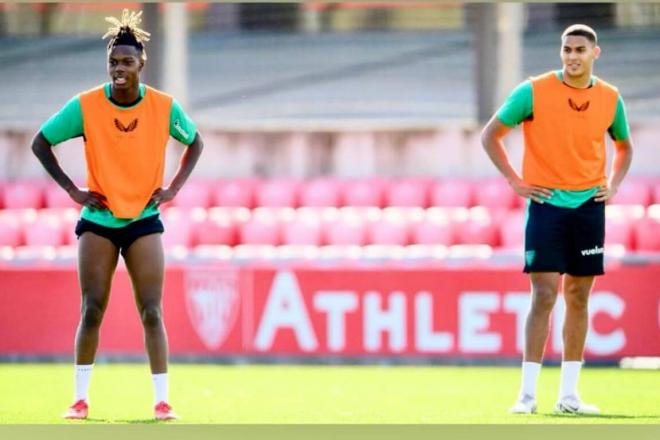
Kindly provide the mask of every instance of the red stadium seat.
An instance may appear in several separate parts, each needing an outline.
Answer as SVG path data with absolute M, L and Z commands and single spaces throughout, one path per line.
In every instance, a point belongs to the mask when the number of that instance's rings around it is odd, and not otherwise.
M 626 205 L 637 205 L 648 206 L 652 201 L 652 196 L 651 189 L 648 182 L 640 179 L 630 178 L 632 179 L 625 179 L 619 188 L 617 192 L 610 202 L 613 204 Z
M 78 240 L 75 232 L 75 228 L 79 218 L 79 213 L 77 210 L 73 210 L 73 215 L 64 215 L 62 218 L 62 225 L 61 227 L 63 231 L 65 239 L 64 245 L 77 245 Z
M 32 212 L 34 210 L 25 210 L 22 216 L 24 223 L 28 223 L 39 218 L 43 219 L 49 217 L 54 217 L 59 221 L 61 230 L 64 237 L 64 241 L 63 246 L 77 245 L 77 238 L 75 234 L 75 226 L 80 217 L 80 210 L 70 207 L 68 208 L 47 208 Z
M 525 210 L 513 210 L 503 217 L 501 222 L 499 222 L 500 228 L 499 227 L 501 241 L 500 243 L 502 248 L 521 248 L 524 246 L 525 234 Z
M 642 205 L 627 205 L 607 204 L 605 207 L 605 211 L 606 219 L 612 219 L 610 218 L 619 219 L 625 221 L 630 221 L 632 222 L 641 219 L 645 216 L 646 208 Z
M 51 183 L 46 186 L 44 192 L 45 200 L 45 204 L 47 208 L 75 208 L 80 209 L 80 205 L 75 202 L 69 195 L 68 193 L 55 183 Z
M 476 218 L 471 218 L 463 222 L 456 223 L 458 242 L 461 244 L 485 244 L 493 247 L 499 245 L 500 241 L 498 228 L 497 224 L 489 217 Z
M 43 192 L 45 184 L 41 181 L 25 180 L 27 181 L 9 182 L 4 185 L 4 205 L 6 209 L 13 209 L 34 208 L 38 209 L 43 207 L 44 203 L 44 196 Z
M 296 207 L 298 203 L 298 195 L 300 183 L 298 181 L 286 179 L 273 179 L 261 183 L 258 188 L 256 197 L 257 199 L 257 206 L 268 207 Z
M 427 207 L 429 196 L 429 183 L 421 179 L 404 179 L 397 181 L 393 181 L 387 189 L 386 199 L 387 197 L 386 205 L 396 207 Z
M 199 207 L 206 208 L 211 205 L 211 189 L 212 191 L 211 182 L 197 181 L 190 181 L 186 182 L 177 195 L 172 201 L 172 206 L 184 208 L 190 208 Z
M 656 204 L 660 204 L 660 182 L 656 182 L 652 184 L 652 191 L 653 201 L 652 203 Z
M 194 212 L 200 213 L 204 211 L 196 211 L 173 207 L 166 210 L 161 217 L 165 230 L 162 236 L 163 246 L 167 248 L 178 246 L 182 246 L 187 248 L 191 246 L 193 242 L 193 220 Z
M 423 221 L 412 226 L 412 241 L 417 244 L 430 245 L 451 245 L 457 242 L 456 241 L 454 226 L 448 217 L 442 217 L 438 216 L 434 217 L 429 216 Z
M 284 223 L 282 228 L 283 242 L 286 245 L 310 245 L 319 246 L 323 244 L 322 229 L 321 222 L 310 218 L 306 219 L 300 219 L 293 221 Z
M 257 217 L 253 217 L 247 222 L 240 226 L 240 243 L 244 245 L 271 245 L 276 246 L 280 244 L 280 225 L 277 220 Z
M 511 209 L 520 206 L 519 198 L 505 179 L 501 178 L 494 178 L 492 179 L 485 179 L 477 183 L 475 191 L 475 201 L 476 205 L 492 208 L 502 208 Z
M 633 229 L 634 239 L 637 251 L 643 251 L 660 252 L 660 219 L 648 217 L 636 222 Z
M 342 183 L 336 179 L 330 178 L 319 178 L 304 183 L 301 189 L 300 200 L 300 205 L 307 207 L 337 207 L 340 203 L 340 196 Z
M 403 221 L 393 221 L 384 219 L 377 222 L 370 224 L 368 231 L 369 233 L 369 241 L 371 244 L 382 245 L 399 245 L 404 246 L 409 244 L 409 226 L 407 222 Z
M 339 245 L 343 246 L 350 245 L 354 245 L 361 246 L 367 244 L 367 231 L 364 221 L 358 218 L 354 218 L 352 219 L 342 219 L 327 225 L 327 232 L 326 237 L 328 245 Z
M 21 224 L 17 216 L 12 216 L 7 214 L 6 211 L 0 211 L 0 246 L 7 246 L 16 247 L 24 244 Z
M 212 191 L 212 202 L 214 206 L 229 207 L 237 207 L 254 208 L 254 199 L 255 189 L 258 185 L 258 181 L 251 179 L 236 179 L 232 180 L 221 181 L 216 184 Z
M 367 207 L 371 206 L 376 207 L 382 207 L 384 199 L 384 192 L 386 184 L 385 180 L 375 178 L 369 179 L 358 179 L 348 182 L 344 185 L 343 202 L 344 206 Z
M 50 245 L 27 245 L 25 246 L 20 246 L 14 249 L 14 259 L 20 261 L 29 262 L 32 267 L 37 267 L 39 263 L 55 260 L 58 254 L 57 247 Z
M 605 242 L 606 245 L 620 245 L 624 246 L 626 250 L 631 250 L 634 248 L 633 239 L 633 222 L 629 220 L 620 218 L 611 218 L 606 219 Z
M 66 244 L 66 238 L 62 220 L 56 215 L 41 215 L 32 221 L 26 222 L 23 225 L 25 241 L 26 246 L 60 246 Z
M 431 196 L 430 205 L 441 207 L 470 207 L 473 203 L 473 184 L 467 180 L 448 178 L 432 185 L 431 190 Z
M 236 225 L 229 216 L 216 216 L 210 217 L 201 221 L 194 222 L 192 225 L 193 231 L 192 241 L 194 245 L 222 245 L 233 246 L 237 244 L 238 238 L 238 230 Z

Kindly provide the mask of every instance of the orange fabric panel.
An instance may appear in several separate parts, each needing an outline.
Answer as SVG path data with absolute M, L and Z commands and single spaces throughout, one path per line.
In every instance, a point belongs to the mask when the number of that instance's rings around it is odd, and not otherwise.
M 166 147 L 169 137 L 169 123 L 172 101 L 170 96 L 148 87 L 142 100 L 135 106 L 127 109 L 116 107 L 105 96 L 103 85 L 80 95 L 85 141 L 85 152 L 87 163 L 87 184 L 90 190 L 96 191 L 106 196 L 108 205 L 115 218 L 135 218 L 143 211 L 154 190 L 162 186 Z
M 606 162 L 605 136 L 615 117 L 618 94 L 618 89 L 599 79 L 593 86 L 585 89 L 572 88 L 561 81 L 553 71 L 543 75 L 531 79 L 533 91 L 533 118 L 523 123 L 525 146 L 523 161 L 523 178 L 527 183 L 555 189 L 572 190 L 582 190 L 592 188 L 606 182 L 605 168 Z

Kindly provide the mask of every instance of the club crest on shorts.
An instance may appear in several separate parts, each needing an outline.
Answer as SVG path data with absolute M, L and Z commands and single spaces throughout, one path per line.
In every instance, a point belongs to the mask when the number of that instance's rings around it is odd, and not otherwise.
M 235 325 L 239 313 L 240 301 L 236 271 L 229 269 L 219 269 L 207 270 L 191 269 L 186 274 L 185 285 L 186 307 L 191 323 L 197 334 L 208 349 L 217 349 L 224 343 L 228 335 Z
M 535 250 L 529 250 L 525 252 L 525 260 L 527 265 L 532 265 L 534 261 L 536 254 Z

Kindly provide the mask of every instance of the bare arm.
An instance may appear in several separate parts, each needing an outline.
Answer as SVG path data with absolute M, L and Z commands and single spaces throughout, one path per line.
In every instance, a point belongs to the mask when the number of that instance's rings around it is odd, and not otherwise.
M 168 187 L 155 190 L 148 204 L 154 203 L 158 205 L 165 202 L 172 200 L 183 186 L 195 167 L 202 152 L 203 148 L 203 141 L 198 131 L 192 143 L 186 147 L 180 161 L 179 166 L 173 178 Z
M 512 130 L 504 124 L 494 115 L 486 125 L 482 131 L 481 138 L 482 144 L 484 149 L 493 163 L 500 172 L 507 180 L 517 194 L 526 198 L 530 198 L 539 203 L 543 203 L 543 198 L 549 198 L 552 194 L 550 190 L 545 188 L 532 185 L 525 183 L 512 166 L 507 153 L 502 139 Z
M 619 187 L 630 167 L 633 154 L 633 146 L 630 139 L 614 141 L 615 151 L 608 185 L 600 187 L 595 196 L 595 201 L 607 201 L 615 195 Z
M 59 186 L 63 188 L 76 203 L 98 209 L 105 209 L 104 196 L 97 193 L 79 189 L 63 170 L 52 151 L 52 146 L 40 131 L 33 139 L 31 149 L 49 175 L 54 179 Z

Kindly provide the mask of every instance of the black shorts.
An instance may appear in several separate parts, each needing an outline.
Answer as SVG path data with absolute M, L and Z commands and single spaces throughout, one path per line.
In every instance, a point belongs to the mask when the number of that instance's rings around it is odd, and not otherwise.
M 565 273 L 576 276 L 585 276 L 602 275 L 604 270 L 605 206 L 604 202 L 596 202 L 592 198 L 577 208 L 562 208 L 547 203 L 541 204 L 531 201 L 528 208 L 528 216 L 525 231 L 525 263 L 524 272 L 554 272 Z
M 154 215 L 133 222 L 124 227 L 116 228 L 106 227 L 82 218 L 78 221 L 75 229 L 75 233 L 79 239 L 84 232 L 91 232 L 95 234 L 108 239 L 119 249 L 122 255 L 125 255 L 126 250 L 140 237 L 156 233 L 164 233 L 164 227 L 160 219 L 159 215 Z

